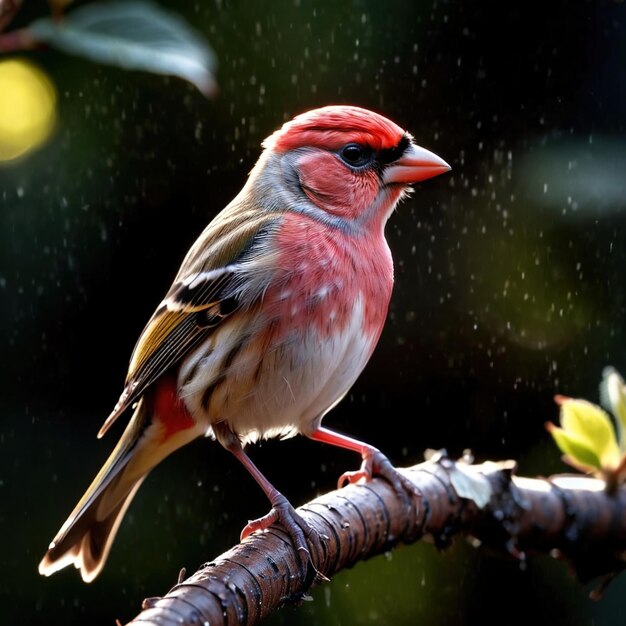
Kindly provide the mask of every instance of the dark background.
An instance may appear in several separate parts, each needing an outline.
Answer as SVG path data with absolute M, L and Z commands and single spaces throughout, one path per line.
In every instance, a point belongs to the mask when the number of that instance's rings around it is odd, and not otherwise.
M 552 398 L 556 392 L 596 400 L 602 367 L 611 364 L 626 374 L 625 323 L 626 213 L 626 4 L 615 1 L 492 2 L 264 1 L 167 2 L 208 38 L 218 57 L 219 96 L 209 102 L 183 81 L 108 68 L 48 50 L 24 54 L 47 73 L 58 89 L 59 128 L 45 147 L 15 163 L 0 166 L 0 307 L 2 375 L 0 382 L 0 622 L 10 624 L 108 624 L 133 617 L 143 597 L 162 594 L 173 585 L 182 565 L 191 570 L 233 545 L 247 519 L 263 514 L 268 506 L 254 483 L 227 453 L 210 441 L 198 441 L 161 464 L 144 484 L 125 519 L 104 572 L 89 586 L 71 569 L 44 580 L 35 569 L 47 545 L 112 448 L 121 426 L 97 442 L 95 433 L 117 399 L 136 338 L 172 280 L 185 251 L 209 219 L 235 195 L 258 156 L 262 139 L 296 113 L 328 103 L 350 103 L 378 110 L 412 132 L 420 144 L 438 153 L 454 167 L 451 174 L 422 183 L 391 219 L 387 230 L 396 265 L 396 286 L 387 326 L 371 362 L 349 395 L 324 422 L 379 446 L 399 465 L 419 462 L 424 449 L 445 447 L 454 456 L 471 447 L 478 459 L 515 458 L 525 476 L 567 471 L 543 426 L 559 416 Z M 270 624 L 472 624 L 495 619 L 505 624 L 622 625 L 626 578 L 617 578 L 599 603 L 587 599 L 592 585 L 581 585 L 562 562 L 534 556 L 523 570 L 513 559 L 457 542 L 442 554 L 426 543 L 402 548 L 342 573 L 313 593 L 314 601 L 272 617 Z M 295 505 L 333 487 L 338 475 L 359 462 L 352 454 L 298 439 L 257 445 L 250 454 Z M 23 26 L 46 9 L 34 2 L 24 8 L 13 26 Z

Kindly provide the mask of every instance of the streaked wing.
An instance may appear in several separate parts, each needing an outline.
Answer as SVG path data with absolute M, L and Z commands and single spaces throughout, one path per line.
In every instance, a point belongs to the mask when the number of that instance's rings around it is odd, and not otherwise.
M 151 384 L 198 345 L 227 317 L 241 305 L 236 291 L 242 280 L 241 264 L 253 256 L 280 218 L 280 213 L 240 212 L 237 216 L 227 210 L 209 225 L 188 253 L 170 290 L 144 329 L 133 351 L 124 390 L 118 402 L 98 433 L 98 437 L 102 436 L 121 413 L 140 397 Z

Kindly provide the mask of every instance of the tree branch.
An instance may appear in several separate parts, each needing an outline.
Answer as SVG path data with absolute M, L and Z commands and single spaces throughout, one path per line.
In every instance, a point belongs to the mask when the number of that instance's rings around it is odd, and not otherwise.
M 318 573 L 304 582 L 298 574 L 298 560 L 287 536 L 280 527 L 271 527 L 267 532 L 254 535 L 202 567 L 188 579 L 181 581 L 164 597 L 144 600 L 142 612 L 128 624 L 146 626 L 242 624 L 248 626 L 259 623 L 279 606 L 302 599 L 312 584 L 317 584 L 344 568 L 385 551 L 400 543 L 412 543 L 428 534 L 438 547 L 445 547 L 456 534 L 470 535 L 519 559 L 525 559 L 527 552 L 547 553 L 569 559 L 583 580 L 600 575 L 614 576 L 624 565 L 622 552 L 626 549 L 626 488 L 608 495 L 602 481 L 581 476 L 560 476 L 547 479 L 527 479 L 513 476 L 514 462 L 469 465 L 463 461 L 455 462 L 439 452 L 425 463 L 402 470 L 417 486 L 422 496 L 411 503 L 398 496 L 385 481 L 378 479 L 366 484 L 354 485 L 322 495 L 297 510 L 323 538 L 323 550 L 310 554 L 312 566 Z

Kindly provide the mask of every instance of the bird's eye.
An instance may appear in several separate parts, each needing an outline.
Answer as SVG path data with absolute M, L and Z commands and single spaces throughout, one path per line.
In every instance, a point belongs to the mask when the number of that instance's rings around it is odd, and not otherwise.
M 345 146 L 340 150 L 339 155 L 345 163 L 353 167 L 361 167 L 369 163 L 372 159 L 373 153 L 371 149 L 365 146 L 353 143 Z

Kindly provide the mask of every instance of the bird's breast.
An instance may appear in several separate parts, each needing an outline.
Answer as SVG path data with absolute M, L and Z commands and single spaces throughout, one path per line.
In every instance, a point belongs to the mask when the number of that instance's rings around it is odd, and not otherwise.
M 357 297 L 363 302 L 362 323 L 364 331 L 377 340 L 386 317 L 393 283 L 393 267 L 390 253 L 382 232 L 353 232 L 330 226 L 316 220 L 294 213 L 285 218 L 276 236 L 274 245 L 279 251 L 275 276 L 264 297 L 268 313 L 277 320 L 288 320 L 291 326 L 313 325 L 322 337 L 329 337 L 350 325 Z
M 331 232 L 323 225 L 294 218 L 288 218 L 273 243 L 279 250 L 273 275 L 261 299 L 252 306 L 233 314 L 182 364 L 179 375 L 180 394 L 193 416 L 208 424 L 223 420 L 246 441 L 269 436 L 295 434 L 313 429 L 323 414 L 345 395 L 366 364 L 377 342 L 386 317 L 393 279 L 391 261 L 386 243 L 373 240 L 360 241 L 341 232 Z

